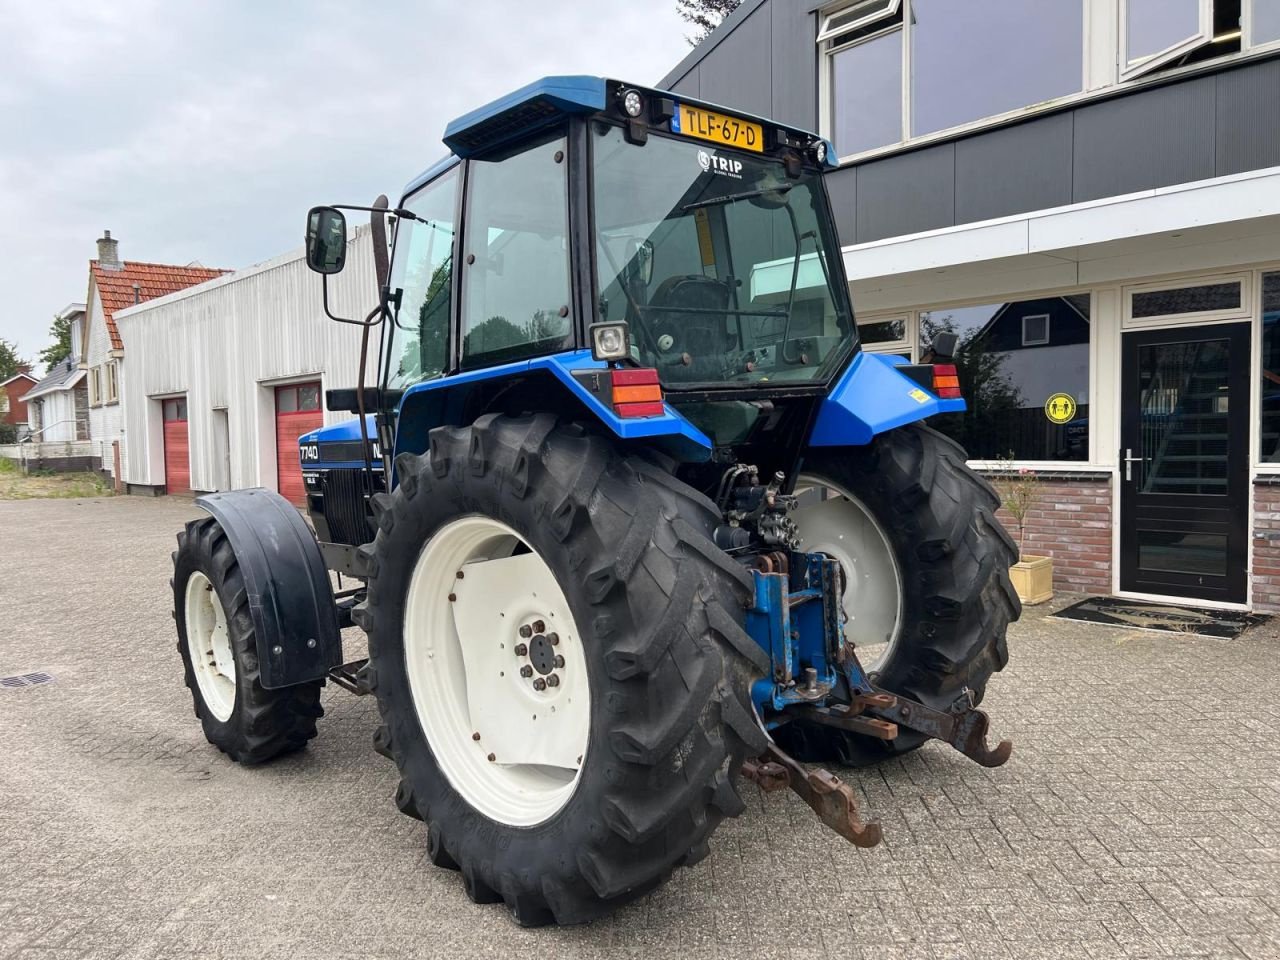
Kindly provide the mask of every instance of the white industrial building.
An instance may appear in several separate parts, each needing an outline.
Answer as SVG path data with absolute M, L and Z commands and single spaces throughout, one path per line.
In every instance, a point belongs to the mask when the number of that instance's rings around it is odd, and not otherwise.
M 259 486 L 279 490 L 299 504 L 303 499 L 296 437 L 322 425 L 351 417 L 323 410 L 323 393 L 327 389 L 356 386 L 361 328 L 332 321 L 324 315 L 321 278 L 308 269 L 301 249 L 271 260 L 114 313 L 129 359 L 130 375 L 121 382 L 123 419 L 123 477 L 129 492 L 205 492 Z M 346 271 L 329 279 L 329 307 L 338 316 L 362 319 L 377 302 L 371 235 L 366 227 L 355 231 L 349 243 Z M 372 385 L 377 354 L 375 330 L 367 374 Z

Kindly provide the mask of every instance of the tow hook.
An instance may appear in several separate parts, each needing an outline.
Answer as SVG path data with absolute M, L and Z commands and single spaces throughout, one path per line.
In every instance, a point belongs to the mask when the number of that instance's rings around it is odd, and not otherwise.
M 881 842 L 882 832 L 878 822 L 862 822 L 856 794 L 852 788 L 826 769 L 809 770 L 771 742 L 759 759 L 743 762 L 742 774 L 755 782 L 766 792 L 773 792 L 787 785 L 812 808 L 822 822 L 856 846 L 873 847 Z

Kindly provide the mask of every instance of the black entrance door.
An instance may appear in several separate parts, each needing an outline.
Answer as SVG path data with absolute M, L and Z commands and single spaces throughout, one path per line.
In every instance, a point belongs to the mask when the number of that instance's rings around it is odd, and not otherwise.
M 1247 549 L 1250 324 L 1242 323 L 1199 328 L 1145 331 L 1123 334 L 1120 531 L 1120 588 L 1125 591 L 1239 603 L 1246 599 Z

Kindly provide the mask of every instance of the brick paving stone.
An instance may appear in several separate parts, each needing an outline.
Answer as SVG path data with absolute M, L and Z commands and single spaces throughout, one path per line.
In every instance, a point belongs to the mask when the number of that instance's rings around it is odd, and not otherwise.
M 795 796 L 745 790 L 748 810 L 713 836 L 711 856 L 644 900 L 586 928 L 521 930 L 496 906 L 471 905 L 455 874 L 434 869 L 425 859 L 422 825 L 394 811 L 394 769 L 369 748 L 377 707 L 334 688 L 326 690 L 319 738 L 302 753 L 255 770 L 234 766 L 204 741 L 181 682 L 167 586 L 175 532 L 198 511 L 188 501 L 118 498 L 109 500 L 0 502 L 0 546 L 27 561 L 21 577 L 0 584 L 0 675 L 48 670 L 53 684 L 0 692 L 0 958 L 258 958 L 554 956 L 560 958 L 622 957 L 985 960 L 989 958 L 1280 958 L 1280 627 L 1264 623 L 1233 642 L 1052 621 L 1036 608 L 1010 631 L 1011 666 L 992 682 L 986 701 L 996 735 L 1016 740 L 1011 762 L 987 771 L 937 743 L 868 771 L 842 771 L 886 830 L 881 848 L 858 851 L 824 830 Z

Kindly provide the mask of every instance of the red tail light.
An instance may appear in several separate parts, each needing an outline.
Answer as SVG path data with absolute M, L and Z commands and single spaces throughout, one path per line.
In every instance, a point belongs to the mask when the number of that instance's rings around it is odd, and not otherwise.
M 612 403 L 616 413 L 621 417 L 628 418 L 645 417 L 662 415 L 665 411 L 657 369 L 615 369 L 611 370 Z
M 962 399 L 957 367 L 953 364 L 935 364 L 933 368 L 933 391 L 940 399 Z

